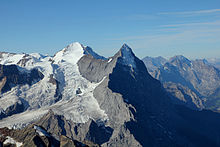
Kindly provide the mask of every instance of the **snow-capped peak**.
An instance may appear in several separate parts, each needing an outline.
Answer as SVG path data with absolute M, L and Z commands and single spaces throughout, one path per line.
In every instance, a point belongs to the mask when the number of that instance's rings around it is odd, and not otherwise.
M 135 57 L 134 53 L 133 53 L 131 48 L 126 44 L 123 44 L 123 45 L 120 50 L 122 59 L 123 59 L 123 64 L 127 65 L 134 68 L 136 67 L 135 60 L 134 62 Z
M 65 61 L 69 63 L 76 64 L 80 58 L 84 55 L 84 51 L 83 47 L 80 43 L 76 42 L 74 43 L 72 43 L 57 53 L 55 55 L 53 59 L 54 59 L 55 63 L 59 63 L 60 62 Z
M 73 51 L 78 49 L 83 50 L 83 45 L 78 42 L 74 42 L 70 44 L 65 48 L 64 47 L 64 51 Z
M 89 54 L 93 56 L 94 58 L 99 59 L 105 59 L 104 57 L 100 56 L 96 53 L 89 47 L 88 46 L 84 46 L 78 42 L 73 42 L 75 43 L 72 43 L 57 53 L 55 54 L 54 59 L 54 60 L 56 63 L 64 61 L 74 64 L 76 64 L 80 58 L 84 55 L 88 55 Z

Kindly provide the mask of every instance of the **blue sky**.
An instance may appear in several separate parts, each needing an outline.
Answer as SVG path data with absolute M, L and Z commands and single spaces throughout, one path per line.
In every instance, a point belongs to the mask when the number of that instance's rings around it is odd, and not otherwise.
M 17 52 L 39 52 L 43 54 L 48 54 L 52 55 L 66 46 L 71 43 L 77 41 L 83 44 L 91 47 L 98 53 L 107 57 L 111 56 L 119 50 L 123 43 L 127 43 L 133 50 L 136 55 L 141 58 L 145 56 L 160 56 L 169 57 L 181 54 L 191 58 L 199 58 L 220 57 L 220 0 L 166 0 L 113 0 L 109 1 L 105 0 L 83 0 L 79 1 L 73 0 L 0 0 L 0 51 Z

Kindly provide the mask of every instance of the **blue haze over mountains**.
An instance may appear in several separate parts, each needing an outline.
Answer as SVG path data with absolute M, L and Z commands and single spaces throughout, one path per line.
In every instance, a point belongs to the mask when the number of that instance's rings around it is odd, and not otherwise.
M 219 86 L 220 79 L 219 58 L 200 59 L 190 60 L 185 57 L 181 55 L 172 57 L 168 60 L 162 57 L 146 57 L 142 59 L 148 69 L 149 73 L 155 78 L 161 81 L 169 93 L 173 96 L 178 97 L 180 101 L 181 101 L 190 107 L 202 109 L 205 108 L 209 109 L 218 110 L 220 106 L 220 97 L 219 93 L 220 85 Z

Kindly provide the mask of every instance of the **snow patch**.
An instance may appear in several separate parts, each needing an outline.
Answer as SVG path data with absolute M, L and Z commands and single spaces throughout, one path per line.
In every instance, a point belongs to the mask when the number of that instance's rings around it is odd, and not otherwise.
M 40 127 L 36 125 L 34 125 L 34 128 L 39 135 L 41 136 L 45 136 L 49 137 L 50 136 L 45 130 Z
M 109 64 L 112 60 L 112 59 L 111 57 L 108 61 Z
M 23 143 L 15 141 L 14 139 L 9 136 L 7 136 L 5 141 L 3 143 L 4 145 L 9 144 L 14 144 L 17 146 L 15 147 L 20 147 L 24 144 Z
M 166 66 L 162 67 L 165 69 L 163 70 L 168 70 L 168 67 Z

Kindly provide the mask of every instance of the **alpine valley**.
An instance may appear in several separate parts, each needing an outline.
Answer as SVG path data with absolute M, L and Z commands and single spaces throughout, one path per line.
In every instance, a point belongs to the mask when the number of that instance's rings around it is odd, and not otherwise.
M 137 147 L 141 146 L 146 147 L 198 147 L 205 146 L 216 147 L 220 146 L 220 115 L 217 111 L 207 110 L 217 98 L 217 94 L 219 94 L 220 80 L 220 70 L 202 60 L 191 61 L 181 56 L 176 56 L 167 61 L 161 57 L 154 60 L 149 57 L 147 61 L 150 75 L 143 61 L 137 58 L 128 45 L 124 44 L 114 56 L 106 58 L 97 54 L 89 47 L 76 42 L 69 45 L 52 56 L 45 56 L 37 53 L 29 54 L 21 53 L 23 54 L 0 52 L 0 146 L 16 146 L 20 147 L 47 146 L 60 146 L 64 147 L 85 146 L 119 147 Z

